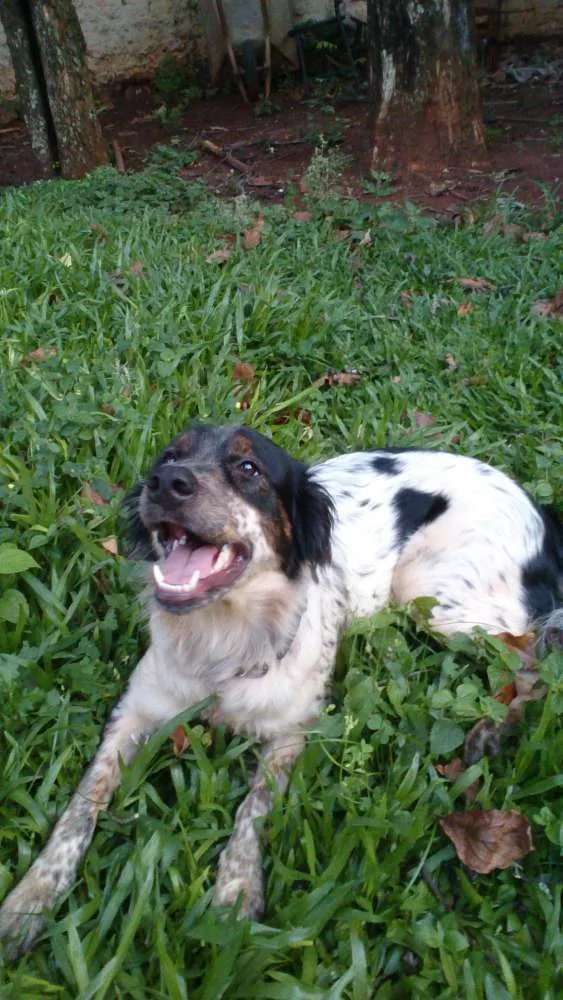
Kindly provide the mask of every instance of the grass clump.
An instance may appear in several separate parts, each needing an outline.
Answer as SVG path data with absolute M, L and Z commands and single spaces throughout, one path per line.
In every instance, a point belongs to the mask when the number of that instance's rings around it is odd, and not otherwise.
M 441 229 L 411 206 L 374 208 L 335 197 L 331 179 L 328 204 L 315 197 L 310 220 L 294 219 L 292 205 L 267 209 L 258 245 L 245 249 L 243 234 L 260 212 L 251 202 L 218 203 L 158 162 L 144 174 L 126 178 L 104 169 L 82 183 L 42 184 L 4 194 L 0 205 L 0 316 L 3 362 L 0 545 L 29 555 L 0 576 L 0 718 L 2 773 L 0 797 L 0 893 L 26 870 L 95 750 L 103 722 L 146 643 L 129 563 L 108 553 L 106 540 L 118 534 L 117 502 L 162 445 L 190 419 L 229 422 L 242 418 L 231 374 L 236 360 L 252 365 L 257 375 L 244 419 L 305 459 L 384 444 L 451 447 L 489 461 L 519 478 L 537 497 L 562 506 L 561 325 L 530 308 L 558 290 L 563 235 L 550 204 L 544 240 L 483 239 L 482 226 Z M 492 695 L 505 665 L 500 650 L 483 640 L 440 647 L 396 612 L 386 612 L 345 638 L 331 699 L 266 830 L 268 909 L 264 924 L 218 922 L 209 906 L 214 866 L 255 762 L 246 741 L 188 722 L 190 746 L 178 761 L 167 743 L 133 769 L 97 831 L 82 874 L 33 955 L 0 970 L 1 1000 L 33 1000 L 37 997 L 319 1000 L 559 997 L 563 953 L 561 930 L 563 714 L 563 658 L 553 653 L 544 668 L 552 690 L 546 701 L 528 706 L 526 722 L 498 759 L 477 764 L 480 808 L 516 808 L 531 818 L 536 850 L 518 866 L 474 881 L 462 868 L 436 822 L 447 812 L 464 808 L 462 793 L 436 774 L 438 735 L 463 730 L 494 709 Z M 363 376 L 354 386 L 313 387 L 320 374 L 354 368 Z M 460 277 L 485 278 L 491 285 L 481 294 L 465 292 Z M 527 224 L 521 209 L 503 202 L 503 216 Z M 534 231 L 542 226 L 542 213 L 527 222 Z M 222 264 L 212 254 L 227 247 Z

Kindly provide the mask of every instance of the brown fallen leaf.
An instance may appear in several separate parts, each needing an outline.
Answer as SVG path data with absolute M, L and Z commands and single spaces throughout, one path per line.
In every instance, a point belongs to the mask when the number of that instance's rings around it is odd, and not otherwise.
M 466 302 L 460 304 L 457 310 L 457 316 L 463 317 L 469 314 L 475 307 L 475 303 L 471 302 Z
M 101 541 L 101 547 L 108 553 L 113 556 L 118 556 L 118 542 L 116 536 L 111 536 Z
M 245 362 L 237 361 L 234 366 L 232 374 L 232 380 L 248 383 L 253 383 L 256 379 L 256 374 L 253 366 Z
M 430 414 L 426 413 L 422 411 L 415 411 L 414 416 L 414 422 L 416 427 L 423 428 L 433 426 L 436 422 L 436 418 Z
M 530 632 L 518 637 L 507 632 L 494 636 L 517 653 L 522 665 L 513 678 L 512 682 L 505 685 L 493 696 L 500 702 L 508 705 L 508 712 L 503 721 L 496 723 L 489 719 L 480 720 L 466 735 L 464 743 L 464 758 L 467 764 L 475 763 L 485 755 L 495 756 L 500 752 L 502 737 L 514 726 L 523 719 L 524 704 L 546 697 L 547 686 L 537 683 L 541 680 L 537 668 L 537 659 L 534 635 Z
M 453 279 L 459 285 L 466 290 L 481 293 L 487 291 L 493 290 L 495 286 L 489 281 L 483 278 L 461 277 Z
M 418 293 L 411 289 L 405 289 L 400 292 L 400 298 L 403 305 L 407 308 L 411 308 L 413 303 L 413 297 Z
M 206 263 L 224 263 L 230 258 L 232 254 L 232 249 L 226 248 L 221 248 L 211 253 L 206 259 Z
M 339 242 L 343 242 L 349 239 L 352 235 L 351 230 L 343 228 L 337 228 L 334 232 L 335 239 Z
M 370 228 L 364 234 L 360 240 L 358 245 L 361 247 L 368 247 L 372 245 L 373 240 Z
M 400 384 L 401 382 L 401 376 L 399 375 L 395 376 L 394 375 L 391 379 L 392 383 L 396 384 Z
M 444 358 L 444 362 L 448 371 L 452 373 L 456 371 L 458 367 L 458 364 L 455 358 L 451 353 L 447 353 Z
M 436 764 L 435 766 L 438 773 L 453 784 L 468 769 L 461 758 L 457 757 L 445 764 Z M 480 789 L 480 781 L 475 781 L 465 790 L 464 795 L 465 800 L 469 803 L 474 801 Z
M 473 871 L 479 874 L 487 874 L 496 869 L 505 869 L 535 849 L 533 844 L 530 823 L 526 817 L 514 810 L 476 810 L 468 812 L 452 813 L 438 820 L 445 834 L 453 842 L 458 858 Z
M 276 186 L 277 182 L 264 176 L 260 175 L 250 179 L 248 181 L 249 186 L 254 187 L 265 187 Z
M 462 387 L 466 387 L 477 386 L 483 384 L 487 381 L 487 377 L 484 375 L 475 375 L 477 376 L 472 376 L 459 380 L 458 386 Z
M 87 482 L 82 487 L 80 491 L 81 497 L 94 506 L 107 506 L 108 502 L 93 488 L 91 484 Z
M 135 276 L 139 276 L 142 272 L 144 266 L 142 261 L 136 261 L 131 265 L 130 270 L 131 275 Z
M 260 244 L 262 237 L 262 232 L 265 222 L 265 216 L 261 213 L 255 221 L 253 226 L 249 227 L 245 232 L 243 236 L 243 245 L 245 249 L 252 249 Z
M 558 316 L 563 315 L 563 288 L 558 290 L 553 299 L 546 301 L 537 301 L 532 306 L 532 312 L 540 316 Z
M 56 347 L 51 347 L 47 349 L 40 347 L 31 351 L 20 359 L 20 363 L 27 366 L 34 361 L 42 361 L 49 357 L 54 357 L 57 353 Z
M 507 683 L 494 693 L 493 698 L 503 704 L 508 705 L 513 701 L 516 696 L 516 687 L 514 683 Z
M 312 213 L 308 211 L 295 211 L 292 216 L 293 220 L 299 222 L 307 222 L 312 220 Z
M 171 739 L 173 752 L 176 757 L 180 756 L 183 752 L 189 748 L 190 742 L 185 729 L 181 724 L 174 731 L 171 736 Z
M 301 408 L 297 408 L 291 412 L 287 411 L 282 411 L 274 417 L 273 421 L 274 425 L 285 425 L 293 418 L 306 425 L 311 425 L 311 415 L 310 411 Z

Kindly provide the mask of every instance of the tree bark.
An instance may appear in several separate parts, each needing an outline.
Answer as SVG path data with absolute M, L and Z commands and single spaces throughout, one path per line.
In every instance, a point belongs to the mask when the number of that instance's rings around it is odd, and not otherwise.
M 0 0 L 0 14 L 7 36 L 15 71 L 17 91 L 34 150 L 45 170 L 58 168 L 64 178 L 79 178 L 96 167 L 108 163 L 108 154 L 96 114 L 86 61 L 85 42 L 72 0 Z
M 20 0 L 0 0 L 0 20 L 4 28 L 13 65 L 21 114 L 28 131 L 33 151 L 45 175 L 52 171 L 57 158 L 56 143 L 44 88 L 44 82 L 38 52 L 33 52 L 29 41 L 32 33 L 30 17 L 27 10 L 21 5 Z
M 476 73 L 470 0 L 368 0 L 368 40 L 372 113 L 372 169 L 426 169 L 484 158 L 485 151 L 484 127 Z
M 50 110 L 56 135 L 60 168 L 63 177 L 70 178 L 80 177 L 96 167 L 108 163 L 107 150 L 96 114 L 86 61 L 86 49 L 83 34 L 72 0 L 28 0 L 31 8 L 32 21 L 39 46 Z

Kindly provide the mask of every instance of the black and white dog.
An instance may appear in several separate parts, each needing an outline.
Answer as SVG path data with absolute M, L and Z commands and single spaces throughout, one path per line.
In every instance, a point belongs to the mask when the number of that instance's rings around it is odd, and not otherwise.
M 472 458 L 419 450 L 388 450 L 342 455 L 310 469 L 251 429 L 197 426 L 181 434 L 167 447 L 129 500 L 137 556 L 148 560 L 151 643 L 111 718 L 98 753 L 40 856 L 0 909 L 0 932 L 13 954 L 30 947 L 42 928 L 42 915 L 71 886 L 93 834 L 98 811 L 105 809 L 120 780 L 120 759 L 127 763 L 151 733 L 188 707 L 214 695 L 207 719 L 262 741 L 264 762 L 236 815 L 232 836 L 220 859 L 214 900 L 220 905 L 240 904 L 243 915 L 258 916 L 264 905 L 261 853 L 255 821 L 270 812 L 274 783 L 283 792 L 291 766 L 323 704 L 341 632 L 354 618 L 371 615 L 391 601 L 403 603 L 424 595 L 435 599 L 431 623 L 440 633 L 468 632 L 475 628 L 519 636 L 538 624 L 553 636 L 563 629 L 563 526 L 504 474 Z

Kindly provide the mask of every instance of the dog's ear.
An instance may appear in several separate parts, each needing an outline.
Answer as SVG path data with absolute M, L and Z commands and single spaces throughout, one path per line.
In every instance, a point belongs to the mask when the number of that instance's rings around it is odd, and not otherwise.
M 140 480 L 125 497 L 122 503 L 122 512 L 125 522 L 128 545 L 126 552 L 128 558 L 147 561 L 155 561 L 157 557 L 153 547 L 151 535 L 140 517 L 139 502 L 144 486 L 144 482 Z
M 334 506 L 329 494 L 312 476 L 310 472 L 305 466 L 301 466 L 297 472 L 295 485 L 292 492 L 290 516 L 292 527 L 293 543 L 288 575 L 295 575 L 303 562 L 309 562 L 314 572 L 316 567 L 328 564 L 331 558 L 331 539 L 334 521 Z

